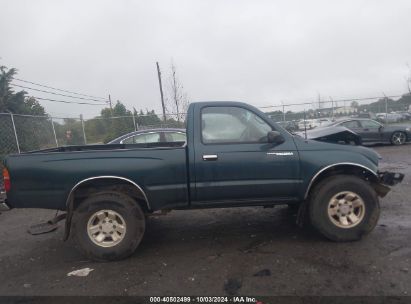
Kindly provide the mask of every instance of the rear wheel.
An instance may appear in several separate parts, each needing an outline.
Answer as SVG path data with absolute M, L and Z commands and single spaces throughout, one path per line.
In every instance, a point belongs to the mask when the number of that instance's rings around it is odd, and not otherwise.
M 397 131 L 393 133 L 391 137 L 391 143 L 394 145 L 401 145 L 405 143 L 407 138 L 405 133 L 400 131 Z
M 101 192 L 93 195 L 84 200 L 76 210 L 73 216 L 73 230 L 75 239 L 80 249 L 88 258 L 99 261 L 107 261 L 123 259 L 131 255 L 135 250 L 143 238 L 145 229 L 145 216 L 140 206 L 130 197 L 121 193 L 115 192 Z
M 378 220 L 380 211 L 378 198 L 373 188 L 365 181 L 354 176 L 340 175 L 328 178 L 316 186 L 311 195 L 309 210 L 311 223 L 320 233 L 329 239 L 335 241 L 353 241 L 361 239 L 362 236 L 373 230 Z

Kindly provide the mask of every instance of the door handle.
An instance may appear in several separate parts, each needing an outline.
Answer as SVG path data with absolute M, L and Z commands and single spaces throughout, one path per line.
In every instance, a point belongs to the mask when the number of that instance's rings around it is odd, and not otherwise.
M 218 156 L 216 155 L 203 155 L 203 160 L 206 161 L 213 161 L 218 159 Z

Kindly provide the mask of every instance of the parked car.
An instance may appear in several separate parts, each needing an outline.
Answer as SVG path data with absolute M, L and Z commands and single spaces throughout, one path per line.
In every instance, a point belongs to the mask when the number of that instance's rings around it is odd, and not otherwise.
M 332 121 L 331 119 L 327 118 L 321 118 L 317 119 L 314 119 L 314 123 L 313 126 L 315 127 L 319 127 L 330 124 Z
M 297 132 L 296 135 L 303 137 L 303 138 L 320 141 L 332 143 L 342 144 L 346 144 L 361 145 L 362 141 L 361 137 L 356 133 L 345 127 L 341 126 L 332 126 L 330 127 L 323 127 L 305 131 Z
M 342 126 L 347 128 L 351 130 L 360 136 L 361 136 L 363 144 L 370 143 L 390 143 L 394 145 L 401 145 L 407 142 L 411 141 L 411 126 L 402 126 L 396 125 L 392 126 L 388 125 L 384 125 L 374 120 L 368 119 L 355 118 L 347 119 L 336 121 L 327 126 L 328 127 Z
M 361 112 L 356 115 L 351 116 L 354 118 L 366 118 L 375 120 L 377 119 L 377 115 L 375 113 L 371 112 Z
M 411 113 L 405 112 L 399 112 L 401 113 L 397 113 L 400 114 L 402 116 L 402 120 L 404 121 L 411 120 Z
M 298 129 L 300 130 L 311 129 L 315 127 L 315 125 L 314 120 L 310 119 L 305 119 L 307 120 L 302 120 L 298 122 Z
M 4 162 L 3 178 L 7 195 L 6 201 L 0 204 L 2 211 L 11 208 L 42 208 L 66 211 L 64 240 L 72 234 L 85 256 L 100 261 L 123 259 L 132 254 L 143 238 L 146 224 L 146 217 L 155 212 L 188 209 L 254 206 L 270 206 L 285 204 L 300 207 L 297 219 L 301 224 L 308 218 L 313 226 L 328 239 L 335 241 L 349 241 L 358 240 L 376 227 L 380 211 L 378 196 L 384 197 L 390 190 L 389 186 L 402 181 L 404 175 L 378 171 L 379 155 L 373 150 L 359 146 L 340 145 L 303 139 L 292 135 L 279 126 L 258 109 L 244 103 L 230 102 L 203 102 L 190 104 L 187 119 L 187 144 L 179 142 L 162 142 L 122 145 L 97 145 L 61 147 L 7 156 Z
M 378 120 L 384 123 L 396 123 L 401 121 L 403 117 L 401 114 L 395 113 L 377 113 L 377 116 Z
M 186 138 L 185 129 L 172 129 L 164 128 L 162 129 L 150 129 L 137 131 L 126 134 L 111 141 L 107 144 L 136 144 L 143 143 L 166 142 L 181 142 L 179 141 L 185 142 Z
M 303 120 L 298 123 L 299 130 L 311 129 L 325 125 L 326 125 L 332 122 L 331 119 L 327 118 L 317 118 L 319 119 L 315 119 Z M 306 124 L 306 127 L 303 125 Z
M 278 124 L 288 131 L 292 133 L 298 130 L 298 124 L 293 121 L 280 121 L 276 123 Z

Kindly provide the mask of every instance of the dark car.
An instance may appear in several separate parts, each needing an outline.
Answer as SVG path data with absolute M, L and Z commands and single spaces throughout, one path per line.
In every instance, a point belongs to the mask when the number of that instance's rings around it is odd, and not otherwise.
M 360 136 L 364 144 L 369 143 L 390 143 L 394 145 L 401 145 L 407 142 L 411 141 L 411 126 L 391 125 L 384 125 L 374 120 L 362 118 L 348 118 L 350 119 L 338 120 L 323 127 L 327 128 L 331 127 L 340 126 L 345 127 L 351 130 Z
M 362 145 L 362 140 L 360 136 L 354 132 L 347 128 L 342 126 L 330 126 L 328 127 L 322 127 L 296 133 L 299 136 L 308 139 L 332 143 L 345 144 Z
M 181 142 L 186 141 L 186 133 L 185 129 L 180 129 L 164 128 L 162 129 L 150 129 L 137 131 L 126 134 L 111 141 L 107 144 L 137 144 L 165 142 Z

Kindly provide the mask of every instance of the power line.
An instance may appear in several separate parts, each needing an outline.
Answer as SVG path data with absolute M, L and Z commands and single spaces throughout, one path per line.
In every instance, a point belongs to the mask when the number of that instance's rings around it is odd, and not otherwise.
M 58 100 L 45 98 L 32 96 L 33 98 L 46 101 L 50 101 L 62 103 L 71 104 L 91 105 L 96 105 L 94 106 L 102 105 L 106 105 L 106 103 L 97 103 L 79 102 L 72 101 Z
M 84 96 L 87 97 L 96 98 L 100 99 L 107 100 L 106 98 L 89 95 L 84 94 L 80 93 L 78 93 L 71 91 L 60 89 L 49 86 L 44 85 L 29 81 L 17 78 L 12 78 L 15 80 L 31 84 L 42 87 L 59 91 L 73 94 L 78 95 Z
M 26 89 L 32 90 L 49 94 L 57 95 L 72 98 L 85 100 L 98 101 L 96 102 L 101 102 L 101 100 L 92 99 L 88 98 L 72 96 L 58 93 L 42 90 L 29 87 L 19 85 L 12 83 L 11 84 L 11 85 Z

